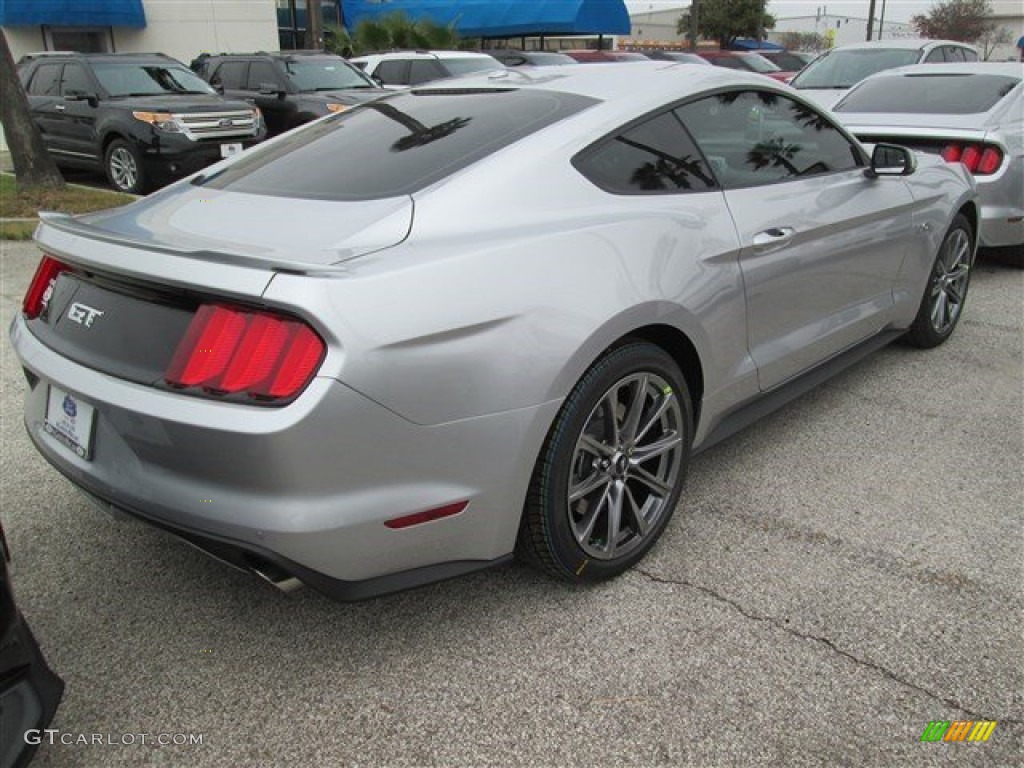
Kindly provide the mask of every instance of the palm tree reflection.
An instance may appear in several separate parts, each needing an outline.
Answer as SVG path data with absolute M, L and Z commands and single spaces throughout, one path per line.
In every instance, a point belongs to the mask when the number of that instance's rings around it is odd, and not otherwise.
M 364 105 L 368 109 L 372 109 L 393 120 L 409 130 L 409 134 L 398 139 L 391 146 L 391 151 L 400 152 L 417 147 L 421 147 L 451 135 L 471 122 L 472 118 L 455 117 L 432 126 L 426 125 L 388 103 L 371 102 Z

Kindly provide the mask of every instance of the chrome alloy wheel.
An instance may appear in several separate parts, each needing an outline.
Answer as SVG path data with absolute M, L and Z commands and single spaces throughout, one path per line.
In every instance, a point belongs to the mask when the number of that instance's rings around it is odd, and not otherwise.
M 127 148 L 120 146 L 113 149 L 108 160 L 110 175 L 116 186 L 123 190 L 130 190 L 135 188 L 139 176 L 138 169 L 135 159 Z
M 685 424 L 679 398 L 668 383 L 657 374 L 641 372 L 624 377 L 607 390 L 590 414 L 576 443 L 571 462 L 567 501 L 570 527 L 579 546 L 594 559 L 607 560 L 624 556 L 642 544 L 650 531 L 667 511 L 666 506 L 681 473 L 685 452 L 683 442 Z
M 929 315 L 932 328 L 938 334 L 945 334 L 957 321 L 961 313 L 969 279 L 971 252 L 971 241 L 968 233 L 962 229 L 954 229 L 943 244 L 943 249 L 935 263 L 929 290 Z

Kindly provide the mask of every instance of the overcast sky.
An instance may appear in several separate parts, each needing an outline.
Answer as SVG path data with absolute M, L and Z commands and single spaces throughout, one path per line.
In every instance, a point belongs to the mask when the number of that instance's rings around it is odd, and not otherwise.
M 768 10 L 779 18 L 804 15 L 815 15 L 817 7 L 825 7 L 828 13 L 835 15 L 848 15 L 866 19 L 868 14 L 869 0 L 844 0 L 837 2 L 825 2 L 825 0 L 768 0 Z M 934 4 L 929 0 L 886 0 L 885 16 L 888 21 L 908 21 L 912 15 L 926 12 Z M 689 5 L 689 0 L 625 0 L 630 13 L 684 7 Z M 881 13 L 882 0 L 876 0 L 876 15 Z

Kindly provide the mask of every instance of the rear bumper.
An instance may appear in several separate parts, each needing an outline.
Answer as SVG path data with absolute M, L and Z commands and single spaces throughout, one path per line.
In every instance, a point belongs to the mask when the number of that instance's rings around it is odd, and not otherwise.
M 982 198 L 980 230 L 980 247 L 996 247 L 1020 245 L 1024 244 L 1024 210 L 1013 206 L 994 204 L 989 206 Z
M 504 561 L 513 549 L 532 464 L 559 402 L 428 427 L 415 425 L 331 378 L 317 378 L 293 404 L 275 409 L 218 403 L 122 381 L 69 361 L 41 344 L 17 317 L 10 337 L 30 379 L 25 404 L 25 427 L 39 452 L 70 480 L 105 503 L 171 531 L 236 566 L 253 570 L 269 564 L 332 596 L 355 599 L 413 586 Z M 50 383 L 74 393 L 96 409 L 91 462 L 80 458 L 43 429 Z M 384 526 L 386 520 L 464 500 L 470 503 L 461 514 L 398 530 Z

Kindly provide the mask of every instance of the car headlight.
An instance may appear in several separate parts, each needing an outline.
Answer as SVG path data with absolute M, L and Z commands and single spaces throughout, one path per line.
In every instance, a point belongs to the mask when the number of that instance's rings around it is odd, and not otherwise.
M 257 107 L 253 107 L 252 111 L 254 128 L 258 133 L 263 127 L 263 118 L 261 110 Z
M 136 119 L 151 125 L 158 131 L 166 133 L 179 133 L 183 130 L 172 114 L 140 111 L 134 111 L 132 114 Z
M 339 113 L 348 110 L 348 105 L 337 103 L 326 103 L 326 109 L 331 113 Z

